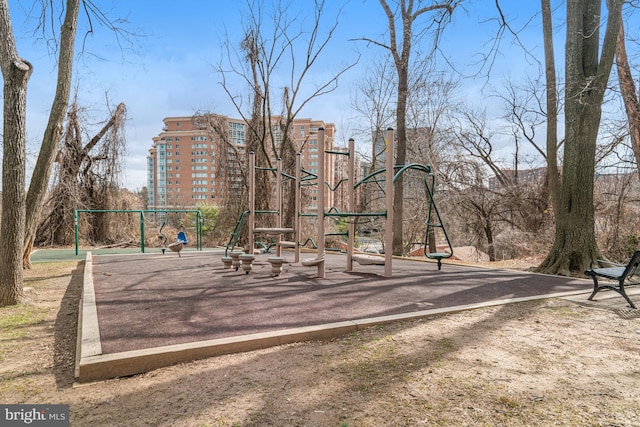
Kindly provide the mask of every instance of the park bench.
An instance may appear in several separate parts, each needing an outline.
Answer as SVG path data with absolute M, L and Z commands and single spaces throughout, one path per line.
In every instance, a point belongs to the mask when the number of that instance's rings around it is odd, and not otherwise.
M 585 270 L 585 275 L 592 277 L 594 284 L 594 290 L 587 300 L 591 300 L 600 290 L 605 289 L 613 290 L 622 296 L 629 303 L 630 307 L 635 309 L 636 307 L 627 294 L 625 290 L 625 285 L 637 284 L 640 283 L 631 281 L 634 276 L 640 275 L 640 250 L 636 250 L 627 265 L 614 263 L 604 260 L 592 260 L 589 270 Z M 606 279 L 617 282 L 617 284 L 599 284 L 598 278 Z M 594 268 L 595 264 L 602 268 Z

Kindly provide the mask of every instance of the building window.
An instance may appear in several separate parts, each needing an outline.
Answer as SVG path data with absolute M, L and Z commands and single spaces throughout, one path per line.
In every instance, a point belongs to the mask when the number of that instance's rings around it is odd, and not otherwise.
M 229 122 L 230 137 L 231 143 L 237 145 L 244 145 L 245 141 L 245 124 L 241 123 Z

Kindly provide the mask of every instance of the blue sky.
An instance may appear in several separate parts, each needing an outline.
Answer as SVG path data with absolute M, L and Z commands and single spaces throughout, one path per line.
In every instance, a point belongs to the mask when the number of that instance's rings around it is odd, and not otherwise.
M 124 44 L 125 50 L 119 48 L 115 37 L 106 28 L 96 25 L 93 34 L 86 38 L 86 53 L 76 64 L 74 79 L 81 105 L 88 108 L 97 123 L 107 118 L 106 96 L 113 105 L 123 101 L 128 108 L 127 151 L 124 185 L 133 190 L 146 186 L 146 157 L 152 138 L 161 131 L 163 118 L 169 116 L 188 116 L 199 110 L 207 110 L 224 115 L 238 116 L 220 86 L 220 77 L 214 70 L 222 55 L 222 41 L 228 36 L 237 46 L 242 34 L 242 16 L 247 14 L 245 1 L 187 0 L 180 2 L 164 0 L 101 0 L 100 7 L 112 19 L 127 18 L 126 28 L 138 34 L 133 40 L 133 45 Z M 354 114 L 349 108 L 349 94 L 354 81 L 362 78 L 369 58 L 380 53 L 380 48 L 349 40 L 363 37 L 382 40 L 387 29 L 385 16 L 377 0 L 350 0 L 341 11 L 338 29 L 323 57 L 323 66 L 313 71 L 319 76 L 344 62 L 352 61 L 361 52 L 360 64 L 340 79 L 340 90 L 315 100 L 304 110 L 302 116 L 333 122 L 339 127 L 352 120 Z M 20 55 L 34 64 L 34 72 L 29 84 L 27 121 L 30 153 L 36 153 L 43 133 L 55 87 L 55 58 L 50 55 L 42 41 L 35 38 L 32 31 L 38 21 L 26 17 L 32 0 L 8 0 Z M 477 53 L 486 51 L 496 24 L 486 20 L 495 13 L 494 0 L 470 0 L 464 3 L 464 9 L 456 10 L 452 23 L 445 33 L 442 45 L 448 57 L 467 73 L 473 73 Z M 519 75 L 532 67 L 512 45 L 505 41 L 492 78 L 499 79 L 512 74 Z M 539 2 L 507 1 L 504 7 L 508 14 L 522 23 L 537 11 Z M 540 49 L 542 42 L 539 26 L 535 25 L 523 35 L 530 46 Z M 466 80 L 467 94 L 482 96 L 479 92 L 486 82 L 483 78 Z M 327 18 L 334 16 L 341 1 L 328 0 Z M 78 40 L 82 39 L 87 26 L 85 16 L 81 13 Z M 292 2 L 294 7 L 307 5 L 307 11 L 313 3 L 308 0 Z M 562 38 L 557 38 L 556 49 L 562 49 Z

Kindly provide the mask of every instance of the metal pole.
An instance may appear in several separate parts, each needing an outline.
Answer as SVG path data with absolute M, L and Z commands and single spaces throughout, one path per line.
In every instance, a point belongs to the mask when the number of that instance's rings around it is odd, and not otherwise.
M 394 185 L 393 181 L 394 175 L 394 130 L 388 127 L 386 134 L 385 142 L 386 158 L 385 184 L 386 200 L 386 212 L 385 235 L 385 277 L 392 277 L 393 235 L 393 215 Z
M 325 255 L 325 229 L 324 225 L 325 207 L 325 129 L 321 127 L 318 129 L 319 159 L 319 166 L 317 182 L 317 210 L 318 232 L 318 258 L 323 260 L 318 265 L 318 278 L 325 278 L 325 264 L 324 259 Z
M 348 178 L 347 184 L 348 198 L 348 210 L 351 214 L 355 212 L 355 192 L 354 188 L 355 184 L 355 176 L 354 172 L 355 166 L 354 149 L 355 143 L 352 137 L 348 142 L 348 166 L 347 170 Z M 348 216 L 347 262 L 347 271 L 353 271 L 353 258 L 355 234 L 355 216 Z
M 141 250 L 143 254 L 145 251 L 145 245 L 144 222 L 144 211 L 141 210 L 140 213 L 141 233 Z
M 197 218 L 198 222 L 199 229 L 198 232 L 199 243 L 198 250 L 202 250 L 203 241 L 202 240 L 202 236 L 203 222 L 202 213 L 198 210 Z
M 76 257 L 78 255 L 79 239 L 78 218 L 78 211 L 74 209 L 74 217 L 75 237 L 75 253 Z

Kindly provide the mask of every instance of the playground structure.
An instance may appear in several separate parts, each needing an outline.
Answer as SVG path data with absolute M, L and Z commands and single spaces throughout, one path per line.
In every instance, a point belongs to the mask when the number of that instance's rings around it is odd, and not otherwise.
M 192 213 L 196 215 L 195 227 L 196 241 L 196 249 L 202 252 L 202 229 L 203 221 L 201 212 L 197 210 L 165 209 L 161 210 L 91 210 L 74 210 L 75 244 L 75 254 L 77 257 L 79 250 L 79 228 L 78 219 L 80 213 L 130 213 L 139 214 L 140 220 L 140 238 L 141 252 L 145 254 L 145 213 L 163 214 L 172 213 Z M 188 240 L 184 231 L 184 225 L 175 242 L 169 245 L 169 249 L 178 252 L 187 244 Z M 181 241 L 183 245 L 178 247 L 176 244 Z M 159 232 L 162 238 L 162 226 Z
M 180 230 L 177 234 L 176 241 L 172 243 L 167 246 L 168 237 L 163 233 L 163 229 L 166 224 L 164 221 L 159 231 L 159 237 L 162 241 L 161 249 L 163 254 L 167 248 L 174 252 L 178 253 L 179 257 L 181 257 L 180 252 L 188 243 L 188 239 L 184 230 L 184 225 L 181 224 L 179 228 Z
M 249 209 L 243 212 L 237 224 L 232 239 L 237 238 L 245 217 L 248 217 L 248 243 L 244 253 L 232 251 L 229 257 L 226 252 L 223 261 L 226 266 L 233 266 L 237 271 L 241 264 L 244 271 L 248 274 L 255 257 L 255 236 L 263 233 L 275 239 L 276 255 L 267 259 L 272 264 L 272 273 L 275 277 L 280 274 L 285 260 L 281 255 L 281 248 L 294 248 L 294 262 L 309 267 L 317 267 L 317 278 L 325 278 L 326 235 L 325 230 L 325 219 L 331 217 L 348 219 L 346 270 L 353 271 L 353 260 L 362 265 L 384 265 L 384 277 L 392 277 L 393 215 L 394 183 L 406 170 L 417 170 L 424 173 L 424 181 L 429 197 L 429 208 L 426 224 L 424 251 L 426 257 L 437 261 L 439 271 L 442 259 L 453 256 L 453 249 L 434 201 L 435 179 L 430 166 L 419 164 L 394 166 L 394 129 L 387 129 L 385 136 L 385 168 L 371 173 L 356 184 L 355 177 L 354 140 L 350 138 L 348 152 L 326 150 L 324 128 L 318 128 L 318 175 L 301 168 L 300 153 L 297 154 L 295 177 L 283 173 L 281 169 L 281 161 L 277 159 L 275 168 L 255 167 L 255 153 L 249 154 Z M 385 218 L 384 235 L 385 257 L 363 254 L 356 254 L 354 250 L 355 236 L 355 221 L 356 217 L 381 217 Z M 384 181 L 385 185 L 385 210 L 380 212 L 355 212 L 355 191 L 361 184 Z M 256 211 L 255 206 L 255 189 L 256 171 L 276 172 L 276 209 L 271 211 Z M 300 260 L 301 236 L 300 218 L 304 216 L 313 216 L 317 217 L 316 257 Z M 282 227 L 282 179 L 296 179 L 294 228 Z M 325 181 L 325 155 L 345 155 L 349 156 L 347 178 L 342 178 L 334 188 Z M 349 212 L 339 212 L 334 206 L 327 210 L 325 200 L 325 184 L 331 192 L 346 181 L 348 188 L 347 195 Z M 311 184 L 314 180 L 317 187 L 316 213 L 301 213 L 301 188 Z M 271 228 L 256 227 L 256 214 L 276 214 L 276 226 Z M 435 245 L 434 231 L 440 229 L 448 247 L 448 251 L 434 251 Z M 294 242 L 283 240 L 282 235 L 295 234 Z M 240 264 L 240 255 L 243 259 Z

